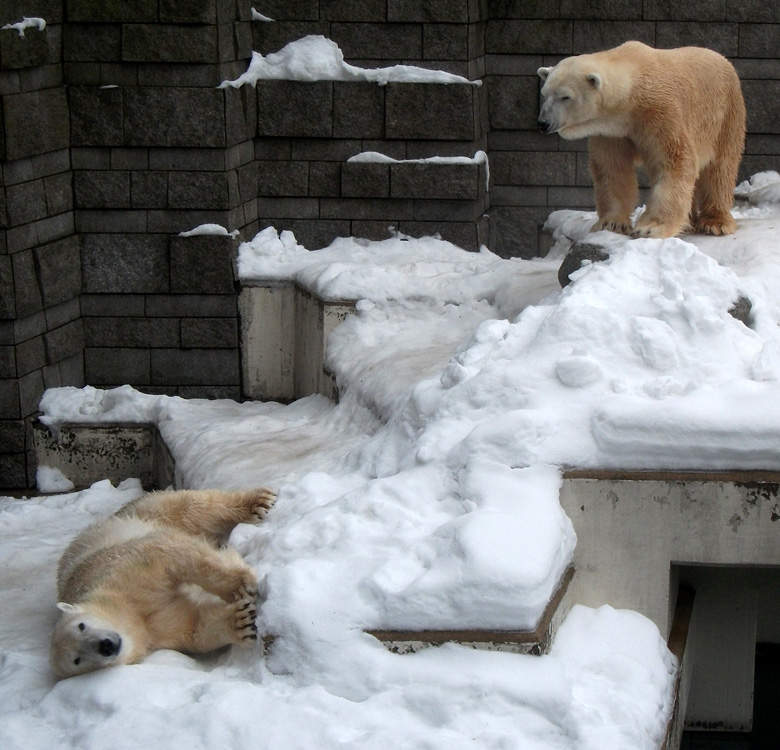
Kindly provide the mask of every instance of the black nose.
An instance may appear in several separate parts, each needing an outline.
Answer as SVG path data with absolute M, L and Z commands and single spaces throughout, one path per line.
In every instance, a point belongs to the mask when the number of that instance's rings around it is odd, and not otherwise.
M 540 118 L 537 120 L 537 124 L 541 132 L 545 133 L 549 132 L 550 127 L 550 123 Z
M 107 637 L 99 641 L 98 646 L 98 651 L 101 656 L 108 657 L 116 654 L 119 652 L 121 645 L 121 639 L 117 635 L 116 639 Z

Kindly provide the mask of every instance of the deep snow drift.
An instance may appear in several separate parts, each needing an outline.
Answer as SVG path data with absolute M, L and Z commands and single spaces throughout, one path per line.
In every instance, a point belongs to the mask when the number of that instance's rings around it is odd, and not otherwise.
M 5 584 L 0 595 L 0 743 L 4 747 L 211 747 L 248 744 L 269 748 L 656 748 L 668 718 L 674 663 L 654 625 L 634 612 L 575 607 L 559 632 L 551 654 L 540 658 L 471 651 L 452 646 L 407 656 L 392 655 L 362 631 L 368 626 L 532 627 L 570 558 L 576 539 L 558 503 L 561 466 L 684 468 L 778 468 L 780 364 L 777 174 L 765 174 L 740 187 L 736 236 L 630 241 L 613 234 L 588 235 L 611 246 L 611 260 L 583 268 L 565 290 L 557 288 L 557 265 L 573 240 L 585 238 L 594 215 L 559 211 L 548 222 L 558 241 L 549 259 L 504 261 L 487 252 L 467 253 L 437 239 L 341 240 L 310 254 L 289 233 L 266 230 L 241 248 L 241 276 L 294 280 L 326 298 L 359 299 L 358 310 L 330 337 L 328 361 L 344 392 L 337 407 L 315 395 L 291 405 L 193 401 L 141 394 L 133 390 L 54 389 L 42 401 L 45 422 L 146 420 L 156 423 L 174 453 L 181 482 L 187 486 L 269 484 L 280 489 L 277 505 L 262 527 L 239 526 L 231 539 L 265 580 L 261 628 L 278 636 L 267 656 L 232 652 L 203 662 L 163 651 L 141 664 L 53 684 L 46 662 L 48 635 L 54 619 L 54 568 L 57 557 L 75 531 L 140 492 L 135 481 L 31 502 L 5 500 L 0 507 L 0 556 Z M 753 303 L 749 328 L 727 313 L 740 294 Z

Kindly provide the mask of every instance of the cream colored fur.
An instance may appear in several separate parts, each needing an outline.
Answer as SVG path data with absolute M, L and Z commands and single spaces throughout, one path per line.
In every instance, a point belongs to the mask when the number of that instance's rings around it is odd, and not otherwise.
M 255 523 L 263 519 L 275 500 L 272 491 L 262 489 L 244 492 L 226 492 L 215 490 L 161 492 L 148 494 L 120 509 L 114 516 L 91 526 L 74 539 L 60 560 L 58 572 L 58 606 L 63 613 L 54 630 L 51 645 L 51 665 L 60 678 L 114 665 L 138 662 L 154 649 L 169 648 L 191 653 L 205 653 L 231 644 L 249 645 L 258 637 L 255 624 L 257 583 L 255 574 L 234 549 L 221 546 L 237 523 Z
M 719 235 L 732 233 L 737 226 L 730 213 L 739 164 L 744 146 L 746 113 L 739 80 L 733 67 L 724 57 L 708 49 L 689 47 L 658 51 L 639 42 L 630 42 L 603 52 L 566 58 L 552 68 L 539 68 L 539 75 L 544 81 L 539 126 L 547 133 L 557 132 L 563 139 L 589 138 L 590 166 L 594 182 L 598 220 L 592 230 L 606 229 L 642 237 L 671 237 L 690 227 L 697 232 Z M 630 216 L 637 203 L 638 193 L 635 165 L 642 164 L 652 185 L 646 211 L 632 228 Z

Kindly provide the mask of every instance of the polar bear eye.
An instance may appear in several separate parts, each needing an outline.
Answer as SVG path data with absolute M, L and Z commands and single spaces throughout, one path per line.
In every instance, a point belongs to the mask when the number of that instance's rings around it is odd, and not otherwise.
M 569 95 L 563 95 L 560 97 L 560 101 L 565 102 L 569 101 L 571 98 L 571 96 Z
M 80 631 L 84 631 L 86 627 L 85 624 L 86 623 L 80 623 L 78 624 L 78 628 Z

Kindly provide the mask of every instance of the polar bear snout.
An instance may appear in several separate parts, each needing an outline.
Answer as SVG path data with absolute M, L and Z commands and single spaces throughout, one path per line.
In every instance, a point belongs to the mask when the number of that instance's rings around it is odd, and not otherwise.
M 107 658 L 117 656 L 121 649 L 122 640 L 118 633 L 112 633 L 100 639 L 97 645 L 97 650 L 100 656 Z
M 539 129 L 542 133 L 549 134 L 552 132 L 552 126 L 550 122 L 541 117 L 537 120 L 537 124 Z

